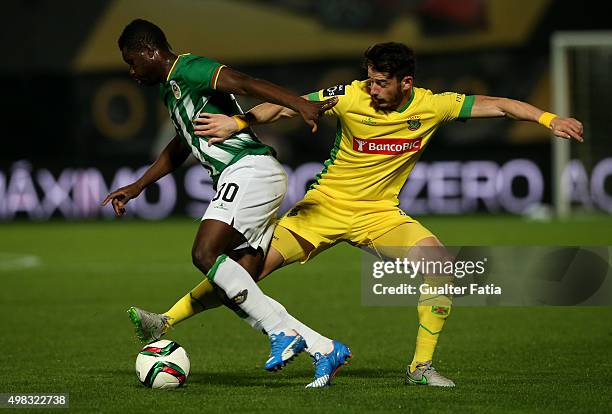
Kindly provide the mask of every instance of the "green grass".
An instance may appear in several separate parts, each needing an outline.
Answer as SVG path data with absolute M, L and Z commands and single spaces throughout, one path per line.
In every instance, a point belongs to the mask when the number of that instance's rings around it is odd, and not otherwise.
M 436 367 L 457 382 L 455 390 L 403 386 L 403 369 L 412 356 L 416 329 L 416 311 L 410 308 L 377 308 L 360 306 L 359 251 L 346 245 L 337 246 L 306 265 L 292 265 L 263 281 L 264 290 L 287 306 L 294 315 L 323 333 L 349 343 L 355 356 L 350 366 L 340 372 L 333 387 L 321 390 L 304 390 L 312 374 L 311 362 L 304 354 L 278 375 L 263 371 L 268 349 L 267 341 L 226 309 L 213 310 L 185 322 L 167 335 L 188 349 L 193 368 L 185 388 L 171 391 L 148 390 L 137 382 L 133 364 L 140 346 L 135 342 L 125 310 L 132 304 L 162 312 L 202 278 L 190 265 L 190 248 L 197 224 L 186 219 L 166 222 L 18 223 L 0 224 L 0 334 L 1 360 L 0 393 L 70 392 L 70 410 L 85 412 L 222 412 L 243 411 L 408 412 L 598 412 L 612 411 L 612 307 L 587 308 L 455 308 L 440 341 L 436 355 Z M 423 219 L 424 223 L 447 244 L 612 245 L 612 218 L 596 217 L 561 223 L 529 223 L 517 218 L 487 216 L 483 217 Z M 10 267 L 11 254 L 36 256 L 40 263 L 30 268 Z

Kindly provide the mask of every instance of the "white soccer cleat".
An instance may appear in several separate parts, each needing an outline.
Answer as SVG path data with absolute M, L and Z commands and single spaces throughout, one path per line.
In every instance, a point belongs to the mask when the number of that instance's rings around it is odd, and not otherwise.
M 406 373 L 406 384 L 411 385 L 421 385 L 445 387 L 455 387 L 454 382 L 438 373 L 432 365 L 432 361 L 423 362 L 418 364 L 414 371 L 410 372 L 410 366 L 408 366 Z
M 150 312 L 134 307 L 130 307 L 127 312 L 130 319 L 134 325 L 136 335 L 141 342 L 146 344 L 158 340 L 167 332 L 170 327 L 168 322 L 170 318 L 164 315 Z

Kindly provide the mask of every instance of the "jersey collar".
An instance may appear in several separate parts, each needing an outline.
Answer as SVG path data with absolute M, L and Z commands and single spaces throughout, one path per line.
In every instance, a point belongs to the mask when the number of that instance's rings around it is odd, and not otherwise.
M 167 82 L 169 81 L 172 74 L 179 59 L 183 56 L 189 55 L 191 53 L 184 53 L 186 54 L 181 54 L 177 56 L 177 57 L 173 63 L 169 72 L 168 73 L 166 81 Z
M 411 96 L 407 102 L 406 103 L 406 104 L 399 108 L 395 110 L 396 112 L 401 113 L 405 111 L 410 105 L 414 99 L 415 95 L 415 91 L 414 86 L 411 90 Z

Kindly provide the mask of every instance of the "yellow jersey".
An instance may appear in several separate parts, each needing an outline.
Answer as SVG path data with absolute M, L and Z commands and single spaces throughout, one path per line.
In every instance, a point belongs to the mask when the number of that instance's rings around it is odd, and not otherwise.
M 362 201 L 391 201 L 398 205 L 398 195 L 413 168 L 433 134 L 443 123 L 458 119 L 466 119 L 470 117 L 474 97 L 452 92 L 434 94 L 430 90 L 414 87 L 410 99 L 403 107 L 393 111 L 383 111 L 374 109 L 367 88 L 367 81 L 356 81 L 348 85 L 340 85 L 314 92 L 308 95 L 309 100 L 322 100 L 338 96 L 338 103 L 325 114 L 337 116 L 337 126 L 335 143 L 332 149 L 330 159 L 325 162 L 324 167 L 311 188 L 335 199 Z

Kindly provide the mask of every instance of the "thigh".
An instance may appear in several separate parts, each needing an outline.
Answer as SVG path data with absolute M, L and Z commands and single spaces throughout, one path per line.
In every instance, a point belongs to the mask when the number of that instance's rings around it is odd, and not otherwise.
M 238 263 L 250 274 L 253 279 L 257 281 L 258 277 L 262 270 L 264 261 L 264 253 L 261 248 L 255 249 L 251 247 L 246 247 L 240 248 L 239 246 L 244 245 L 244 236 L 231 226 L 225 223 L 215 220 L 204 220 L 201 224 L 196 236 L 193 247 L 192 255 L 199 261 L 200 267 L 204 267 L 207 272 L 220 255 L 224 254 Z
M 204 251 L 217 256 L 224 253 L 228 253 L 244 242 L 244 238 L 235 228 L 219 220 L 207 219 L 201 222 L 195 237 L 193 245 L 193 252 L 200 252 Z
M 258 281 L 264 278 L 275 270 L 286 265 L 299 261 L 305 261 L 310 255 L 314 249 L 313 245 L 302 237 L 279 225 L 275 229 L 270 248 L 266 256 L 262 270 L 259 275 Z
M 277 225 L 275 229 L 271 247 L 274 249 L 273 257 L 280 255 L 283 265 L 287 265 L 299 261 L 304 261 L 314 249 L 314 245 L 299 235 L 281 225 Z

